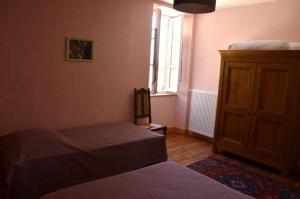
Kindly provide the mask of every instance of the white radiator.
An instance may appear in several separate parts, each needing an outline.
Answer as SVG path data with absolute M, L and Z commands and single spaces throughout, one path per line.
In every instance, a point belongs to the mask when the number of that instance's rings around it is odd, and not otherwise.
M 189 116 L 189 130 L 193 131 L 193 132 L 197 133 L 213 138 L 216 112 L 217 97 L 217 93 L 210 92 L 198 90 L 192 90 L 191 96 L 191 100 Z

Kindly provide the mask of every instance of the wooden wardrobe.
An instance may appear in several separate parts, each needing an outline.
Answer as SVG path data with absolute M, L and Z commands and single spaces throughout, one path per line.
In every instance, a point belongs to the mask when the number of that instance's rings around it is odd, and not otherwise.
M 297 168 L 300 157 L 300 51 L 277 51 L 269 50 L 265 51 L 261 50 L 248 51 L 244 50 L 221 50 L 221 69 L 219 85 L 217 112 L 214 141 L 214 151 L 219 152 L 226 151 L 280 169 L 284 175 L 288 174 L 291 170 Z

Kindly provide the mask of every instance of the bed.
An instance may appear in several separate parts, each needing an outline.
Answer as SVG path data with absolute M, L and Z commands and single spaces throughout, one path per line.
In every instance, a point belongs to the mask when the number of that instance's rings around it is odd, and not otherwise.
M 68 199 L 66 198 L 78 199 L 143 199 L 149 198 L 154 199 L 170 198 L 175 199 L 189 198 L 187 199 L 243 199 L 250 199 L 251 197 L 243 194 L 221 184 L 199 173 L 185 167 L 180 166 L 172 162 L 165 162 L 149 166 L 141 169 L 111 177 L 106 178 L 74 186 L 48 194 L 40 199 Z
M 167 160 L 165 140 L 165 136 L 143 129 L 129 123 L 115 123 L 109 124 L 63 130 L 35 129 L 22 131 L 14 133 L 5 137 L 0 140 L 1 158 L 5 168 L 8 187 L 8 199 L 37 199 L 42 195 L 65 187 L 129 171 Z

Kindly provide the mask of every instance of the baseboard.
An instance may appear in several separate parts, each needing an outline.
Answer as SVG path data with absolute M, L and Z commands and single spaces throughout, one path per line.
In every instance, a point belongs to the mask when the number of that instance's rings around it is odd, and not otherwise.
M 196 137 L 202 140 L 207 141 L 212 143 L 213 142 L 213 138 L 200 134 L 189 130 L 185 132 L 187 133 L 187 134 L 192 136 L 195 137 Z
M 172 128 L 168 128 L 168 133 L 172 133 L 185 134 L 195 137 L 208 142 L 213 142 L 213 138 L 211 138 L 207 136 L 191 131 L 190 130 L 186 130 L 174 127 L 170 127 Z
M 168 127 L 168 134 L 170 131 L 170 133 L 174 132 L 172 133 L 186 134 L 186 130 L 174 127 L 170 127 L 169 129 Z

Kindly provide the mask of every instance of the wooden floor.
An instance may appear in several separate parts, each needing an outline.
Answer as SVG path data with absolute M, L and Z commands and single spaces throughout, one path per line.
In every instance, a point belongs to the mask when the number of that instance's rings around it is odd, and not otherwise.
M 211 143 L 189 135 L 172 132 L 168 132 L 167 137 L 167 147 L 169 159 L 180 164 L 184 166 L 197 162 L 211 156 L 218 159 L 225 160 L 231 162 L 240 164 L 247 169 L 266 176 L 271 177 L 278 180 L 291 186 L 295 186 L 300 188 L 300 174 L 291 175 L 290 179 L 282 178 L 279 174 L 279 172 L 271 168 L 258 164 L 254 162 L 250 161 L 228 154 L 213 154 L 212 149 L 212 145 Z
M 188 135 L 176 133 L 175 132 L 171 132 L 167 134 L 167 147 L 169 159 L 182 165 L 186 166 L 206 158 L 212 155 L 212 144 L 210 143 Z

